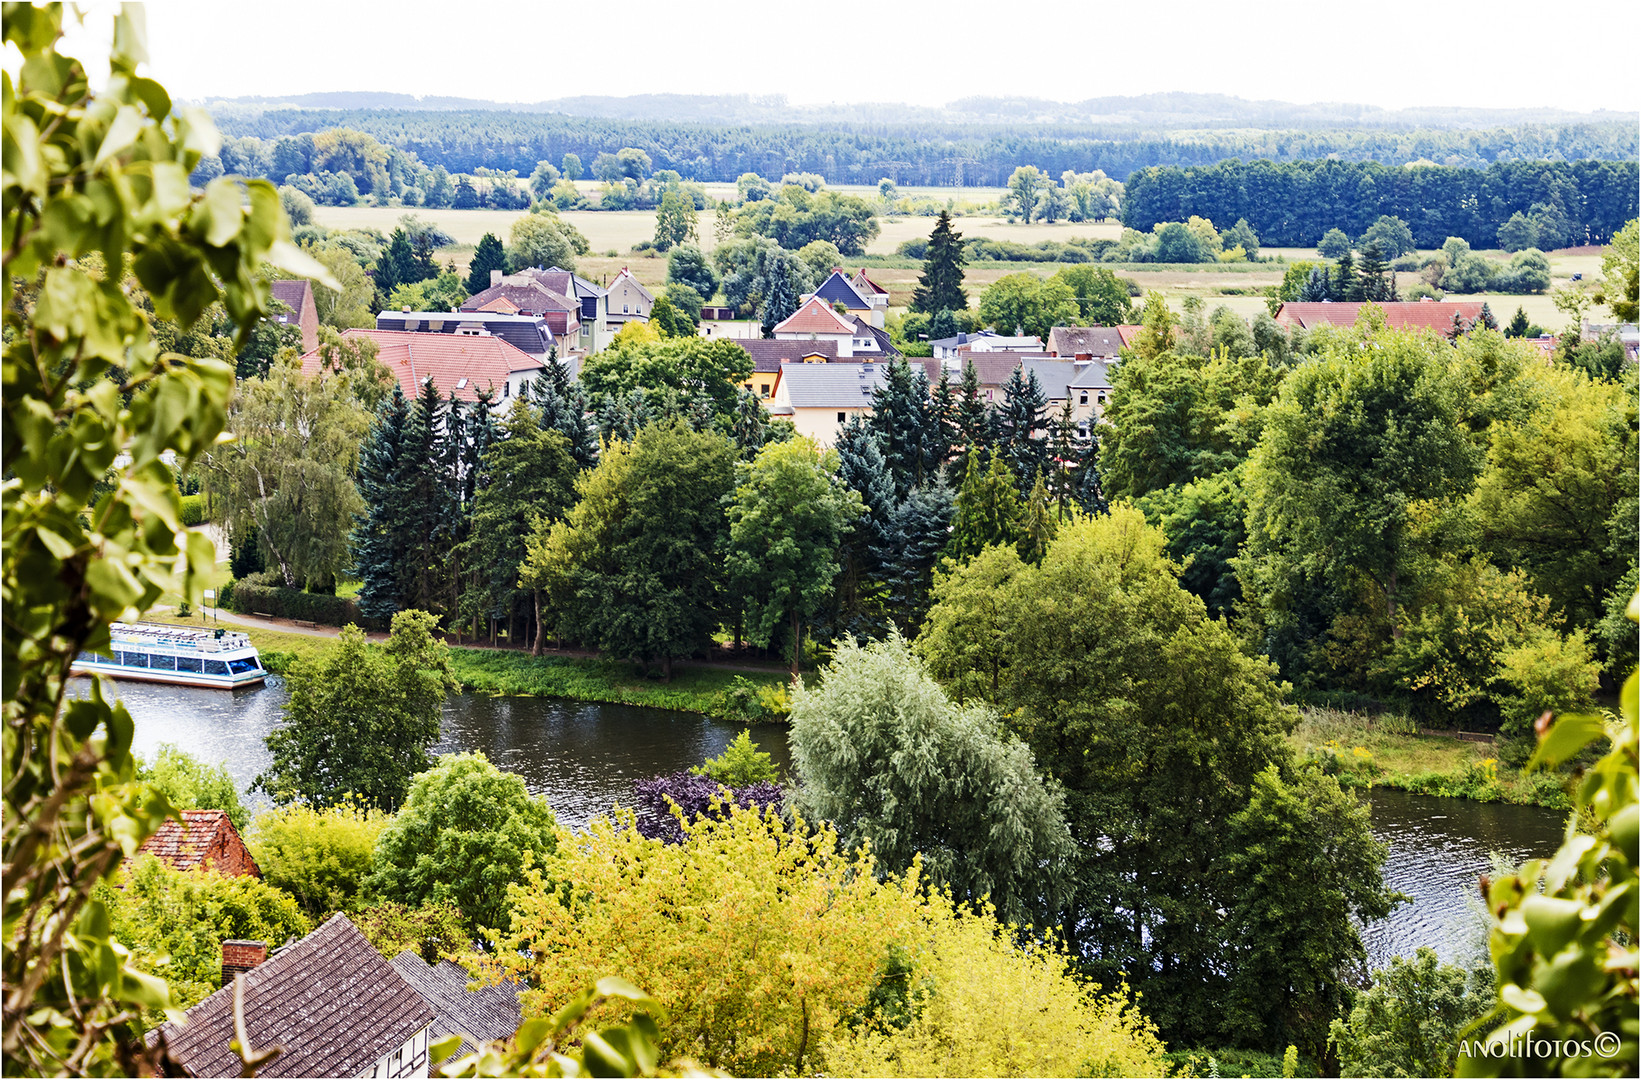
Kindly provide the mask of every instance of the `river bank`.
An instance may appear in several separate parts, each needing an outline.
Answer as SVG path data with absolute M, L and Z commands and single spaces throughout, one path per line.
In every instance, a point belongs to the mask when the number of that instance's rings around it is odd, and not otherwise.
M 1567 809 L 1570 805 L 1559 777 L 1543 773 L 1526 774 L 1498 763 L 1493 743 L 1421 733 L 1404 718 L 1308 706 L 1289 740 L 1297 756 L 1319 760 L 1346 785 L 1360 789 L 1378 787 L 1440 797 Z M 480 694 L 561 698 L 682 711 L 743 723 L 772 718 L 772 711 L 758 700 L 761 691 L 767 703 L 785 689 L 788 679 L 783 668 L 678 663 L 670 684 L 640 675 L 634 664 L 575 655 L 552 655 L 534 659 L 523 651 L 452 645 L 451 668 L 463 689 Z M 334 633 L 280 629 L 235 618 L 233 628 L 248 633 L 271 671 L 283 672 L 296 657 L 317 657 L 330 648 Z M 160 619 L 213 626 L 197 613 L 184 621 L 167 612 Z

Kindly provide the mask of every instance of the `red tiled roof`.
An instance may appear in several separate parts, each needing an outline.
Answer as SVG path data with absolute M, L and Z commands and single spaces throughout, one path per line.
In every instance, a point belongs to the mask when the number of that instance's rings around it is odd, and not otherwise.
M 1138 333 L 1143 327 L 1137 324 L 1124 324 L 1114 327 L 1119 334 L 1123 347 L 1129 347 Z
M 876 293 L 884 295 L 888 295 L 889 291 L 871 279 L 862 267 L 852 281 L 858 285 L 863 284 Z
M 773 328 L 775 333 L 819 333 L 849 336 L 853 335 L 853 326 L 836 313 L 825 301 L 818 297 L 813 297 L 802 305 L 793 315 Z
M 152 855 L 176 870 L 216 869 L 229 874 L 243 873 L 247 869 L 258 877 L 259 872 L 225 811 L 218 809 L 188 809 L 181 811 L 181 821 L 169 819 L 139 847 L 139 853 Z
M 460 400 L 475 401 L 479 390 L 488 387 L 499 394 L 510 372 L 540 367 L 539 360 L 497 337 L 485 335 L 438 334 L 371 329 L 350 329 L 343 332 L 344 337 L 361 336 L 373 339 L 379 346 L 378 360 L 392 371 L 408 399 L 420 394 L 421 381 L 431 376 L 435 387 L 445 396 L 453 390 Z M 302 356 L 303 374 L 312 377 L 321 371 L 319 349 Z M 467 381 L 460 388 L 456 387 L 463 378 Z
M 471 310 L 504 314 L 518 314 L 519 308 L 504 295 L 498 295 L 488 302 Z
M 1469 302 L 1403 301 L 1377 304 L 1385 313 L 1386 326 L 1397 329 L 1429 329 L 1444 335 L 1450 331 L 1455 312 L 1463 318 L 1467 326 L 1479 317 L 1484 302 Z M 1322 326 L 1349 327 L 1354 325 L 1364 304 L 1360 302 L 1287 302 L 1279 310 L 1275 320 L 1282 325 L 1296 324 L 1306 329 Z

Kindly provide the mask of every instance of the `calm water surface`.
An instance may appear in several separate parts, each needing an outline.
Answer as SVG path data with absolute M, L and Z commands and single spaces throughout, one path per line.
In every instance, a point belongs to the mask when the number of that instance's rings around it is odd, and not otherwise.
M 691 766 L 721 752 L 740 728 L 690 713 L 544 698 L 453 695 L 446 702 L 436 753 L 480 750 L 499 767 L 519 774 L 532 793 L 545 796 L 562 822 L 577 828 L 618 802 L 630 806 L 633 781 Z M 1466 960 L 1484 946 L 1476 884 L 1494 852 L 1512 861 L 1551 856 L 1560 843 L 1562 815 L 1538 808 L 1443 799 L 1378 789 L 1373 796 L 1373 829 L 1391 849 L 1384 874 L 1390 886 L 1415 898 L 1386 921 L 1368 927 L 1365 934 L 1372 967 L 1427 944 L 1449 960 Z M 161 743 L 174 743 L 206 762 L 223 762 L 243 790 L 270 761 L 262 739 L 278 723 L 287 692 L 279 683 L 239 693 L 120 682 L 119 692 L 136 721 L 135 750 L 151 759 Z M 751 735 L 785 772 L 790 762 L 784 726 L 758 724 Z

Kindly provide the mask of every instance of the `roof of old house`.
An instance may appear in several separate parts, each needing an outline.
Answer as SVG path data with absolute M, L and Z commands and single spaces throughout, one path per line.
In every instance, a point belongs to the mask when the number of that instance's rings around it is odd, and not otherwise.
M 871 408 L 871 393 L 882 377 L 885 364 L 839 362 L 823 364 L 786 363 L 781 366 L 780 397 L 794 408 Z
M 542 361 L 493 335 L 468 335 L 373 329 L 350 329 L 343 332 L 343 337 L 366 336 L 377 342 L 379 349 L 377 359 L 392 371 L 407 398 L 418 396 L 423 381 L 431 377 L 434 385 L 444 396 L 453 392 L 460 401 L 475 401 L 479 390 L 488 387 L 497 392 L 507 383 L 510 372 L 533 370 L 542 367 Z M 311 377 L 319 373 L 323 363 L 318 349 L 302 356 L 303 374 Z
M 459 1055 L 475 1051 L 479 1042 L 513 1037 L 522 1020 L 517 986 L 507 983 L 480 987 L 470 992 L 467 988 L 472 978 L 465 968 L 447 959 L 431 966 L 414 950 L 405 950 L 391 960 L 391 965 L 431 1006 L 435 1014 L 429 1033 L 430 1042 L 454 1033 L 463 1037 Z
M 858 316 L 852 316 L 855 338 L 870 338 L 874 341 L 873 351 L 885 358 L 892 358 L 901 356 L 900 352 L 893 344 L 889 334 Z M 860 347 L 856 346 L 857 356 Z
M 303 313 L 304 307 L 313 305 L 314 301 L 311 284 L 307 279 L 283 279 L 271 281 L 270 288 L 272 297 L 290 308 L 293 314 L 293 319 L 300 319 Z
M 550 313 L 546 315 L 503 314 L 492 311 L 452 312 L 419 312 L 383 311 L 377 315 L 377 329 L 429 333 L 454 334 L 465 328 L 482 329 L 535 358 L 545 357 L 556 344 L 555 338 L 566 331 L 560 328 L 566 325 L 578 329 L 579 325 L 569 313 Z
M 829 363 L 837 360 L 837 342 L 833 340 L 724 339 L 732 340 L 743 348 L 753 359 L 754 371 L 773 372 L 780 370 L 780 364 L 790 362 L 802 362 L 811 357 L 819 356 Z
M 264 1077 L 359 1076 L 434 1020 L 435 1009 L 369 942 L 345 916 L 339 913 L 303 939 L 277 952 L 245 975 L 244 1016 L 252 1047 L 260 1049 L 279 1044 L 285 1052 L 258 1072 Z M 231 1077 L 240 1075 L 241 1062 L 228 1045 L 235 1038 L 232 983 L 186 1012 L 186 1025 L 167 1022 L 158 1029 L 166 1039 L 171 1057 L 196 1077 Z
M 620 282 L 622 278 L 626 278 L 628 283 L 645 297 L 653 302 L 655 297 L 636 277 L 627 267 L 623 267 L 605 290 L 607 292 L 613 289 Z
M 851 280 L 851 284 L 863 295 L 874 293 L 885 296 L 889 296 L 889 291 L 871 279 L 862 267 Z
M 999 351 L 995 352 L 966 353 L 950 362 L 954 365 L 951 378 L 954 383 L 960 383 L 968 366 L 973 365 L 981 387 L 1002 387 L 1022 361 L 1019 354 Z
M 803 304 L 788 318 L 774 327 L 774 333 L 823 333 L 849 336 L 853 334 L 853 325 L 832 309 L 829 302 L 819 296 L 813 296 Z
M 1115 328 L 1120 335 L 1123 346 L 1130 346 L 1143 326 L 1139 324 L 1122 324 Z
M 1079 366 L 1079 372 L 1069 385 L 1075 389 L 1108 389 L 1112 387 L 1108 365 L 1104 361 L 1096 359 Z
M 559 270 L 545 271 L 532 268 L 501 277 L 499 282 L 468 298 L 461 306 L 462 311 L 489 311 L 507 314 L 517 313 L 540 314 L 551 312 L 574 312 L 580 309 L 579 301 L 571 297 L 576 295 L 574 274 Z
M 167 819 L 156 832 L 140 845 L 139 854 L 151 854 L 176 870 L 204 869 L 206 856 L 217 844 L 218 838 L 226 834 L 242 845 L 239 834 L 225 811 L 218 809 L 188 809 L 180 812 L 181 820 Z
M 1115 357 L 1125 344 L 1117 327 L 1053 327 L 1050 332 L 1047 347 L 1048 351 L 1063 357 L 1082 355 L 1097 357 Z
M 1050 400 L 1061 400 L 1068 396 L 1072 384 L 1080 373 L 1078 365 L 1068 359 L 1027 359 L 1021 361 L 1020 365 L 1028 374 L 1036 377 L 1039 386 Z
M 871 306 L 869 300 L 863 296 L 841 269 L 834 267 L 826 280 L 818 287 L 813 295 L 824 300 L 829 304 L 842 303 L 846 308 L 854 310 L 869 310 Z
M 1455 313 L 1468 325 L 1479 317 L 1484 302 L 1403 301 L 1380 303 L 1376 305 L 1384 311 L 1386 326 L 1397 329 L 1428 329 L 1444 335 L 1450 331 Z M 1287 302 L 1277 311 L 1276 321 L 1282 325 L 1296 324 L 1306 329 L 1322 326 L 1349 327 L 1355 324 L 1365 302 Z

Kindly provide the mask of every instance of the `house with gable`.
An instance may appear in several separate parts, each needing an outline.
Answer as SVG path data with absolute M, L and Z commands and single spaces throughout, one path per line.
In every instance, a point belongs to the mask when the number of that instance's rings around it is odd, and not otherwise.
M 290 310 L 270 316 L 274 321 L 297 327 L 301 335 L 302 351 L 309 351 L 317 347 L 319 321 L 311 283 L 306 279 L 283 279 L 270 282 L 270 290 L 273 298 Z
M 571 319 L 576 323 L 572 347 L 561 349 L 561 356 L 585 356 L 605 349 L 626 322 L 636 320 L 647 322 L 655 299 L 625 267 L 608 288 L 556 267 L 546 269 L 528 268 L 510 276 L 493 270 L 490 287 L 468 298 L 461 306 L 462 313 L 487 311 L 542 316 L 555 334 L 568 334 Z
M 372 329 L 350 329 L 343 332 L 343 339 L 366 337 L 378 343 L 378 360 L 392 372 L 407 399 L 414 399 L 429 379 L 444 398 L 453 394 L 464 403 L 476 401 L 480 390 L 489 389 L 496 407 L 504 412 L 532 381 L 546 370 L 544 361 L 491 334 L 427 333 L 412 331 Z M 324 359 L 319 349 L 301 357 L 303 374 L 311 378 L 324 371 Z
M 773 339 L 788 342 L 801 341 L 817 344 L 830 342 L 835 345 L 837 359 L 865 361 L 885 361 L 901 355 L 891 343 L 888 334 L 861 317 L 840 314 L 823 295 L 817 294 L 805 300 L 793 314 L 773 328 Z
M 863 267 L 850 280 L 857 293 L 866 300 L 873 312 L 867 319 L 872 325 L 880 329 L 884 327 L 890 299 L 889 291 L 871 279 Z
M 187 1011 L 183 1024 L 170 1020 L 148 1034 L 150 1046 L 163 1040 L 169 1061 L 167 1073 L 199 1077 L 240 1077 L 241 1060 L 229 1047 L 235 1037 L 234 976 L 243 974 L 243 1014 L 251 1049 L 282 1048 L 282 1052 L 257 1073 L 264 1077 L 429 1077 L 428 1046 L 438 1012 L 343 914 L 337 914 L 309 935 L 270 954 L 263 942 L 224 942 L 224 987 Z
M 517 985 L 510 983 L 484 986 L 468 991 L 472 977 L 465 968 L 446 958 L 432 965 L 414 950 L 404 950 L 390 961 L 392 967 L 435 1011 L 429 1034 L 430 1042 L 436 1042 L 450 1035 L 459 1035 L 462 1041 L 454 1056 L 460 1056 L 476 1051 L 480 1043 L 511 1038 L 523 1020 Z
M 823 446 L 834 445 L 839 429 L 853 416 L 871 414 L 873 391 L 884 376 L 885 368 L 882 364 L 844 361 L 829 363 L 782 363 L 770 411 L 771 415 L 791 419 L 798 433 Z
M 882 327 L 887 305 L 875 307 L 871 298 L 858 289 L 854 280 L 845 274 L 841 268 L 834 267 L 829 275 L 811 295 L 821 299 L 836 309 L 841 307 L 845 318 L 861 318 L 870 324 Z
M 227 876 L 261 877 L 261 870 L 226 812 L 220 809 L 189 809 L 180 811 L 179 818 L 167 819 L 154 834 L 142 843 L 137 853 L 151 855 L 174 869 L 211 871 Z
M 623 267 L 605 289 L 606 301 L 606 312 L 605 319 L 612 337 L 629 321 L 648 322 L 656 298 L 638 281 L 628 268 Z
M 489 335 L 503 340 L 539 361 L 544 366 L 556 351 L 559 362 L 566 364 L 573 376 L 579 369 L 579 321 L 572 315 L 553 313 L 544 315 L 519 313 L 505 298 L 497 298 L 487 310 L 460 312 L 383 311 L 377 315 L 377 329 L 384 330 L 468 336 Z
M 1046 350 L 1050 355 L 1058 358 L 1081 360 L 1116 360 L 1127 343 L 1119 327 L 1055 327 L 1050 330 Z
M 807 364 L 822 364 L 836 362 L 838 358 L 836 342 L 831 340 L 798 340 L 759 339 L 736 341 L 752 358 L 752 373 L 741 384 L 766 404 L 772 400 L 778 386 L 782 365 L 790 363 Z

